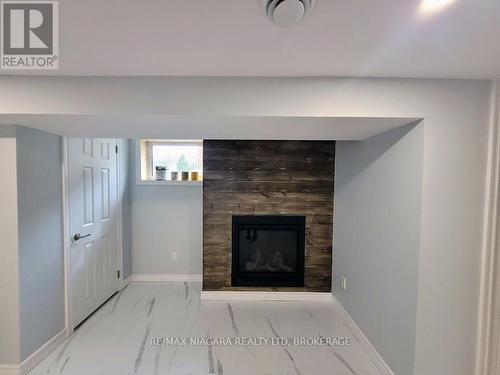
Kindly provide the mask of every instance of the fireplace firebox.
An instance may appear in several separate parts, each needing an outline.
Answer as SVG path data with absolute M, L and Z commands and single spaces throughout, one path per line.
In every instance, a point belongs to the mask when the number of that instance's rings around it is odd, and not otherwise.
M 305 216 L 294 216 L 254 215 L 252 216 L 233 216 L 232 221 L 232 286 L 275 287 L 304 287 Z

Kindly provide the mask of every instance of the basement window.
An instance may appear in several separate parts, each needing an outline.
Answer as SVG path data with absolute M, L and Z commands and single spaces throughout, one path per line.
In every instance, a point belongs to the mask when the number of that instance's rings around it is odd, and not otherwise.
M 175 140 L 141 139 L 138 143 L 137 148 L 140 167 L 140 177 L 138 174 L 138 184 L 159 184 L 182 185 L 201 185 L 203 166 L 203 144 L 201 140 Z

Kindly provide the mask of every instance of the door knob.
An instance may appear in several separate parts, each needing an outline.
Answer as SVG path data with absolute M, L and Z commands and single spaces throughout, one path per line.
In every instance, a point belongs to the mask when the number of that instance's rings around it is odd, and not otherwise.
M 82 234 L 78 233 L 74 235 L 73 238 L 74 241 L 77 241 L 83 238 L 85 238 L 91 236 L 91 234 L 90 233 L 85 235 L 80 235 Z

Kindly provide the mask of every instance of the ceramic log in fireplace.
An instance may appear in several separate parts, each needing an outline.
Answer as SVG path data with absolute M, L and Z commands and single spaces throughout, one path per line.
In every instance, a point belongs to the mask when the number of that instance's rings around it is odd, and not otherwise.
M 255 216 L 233 216 L 232 221 L 232 286 L 277 287 L 304 287 L 305 216 Z

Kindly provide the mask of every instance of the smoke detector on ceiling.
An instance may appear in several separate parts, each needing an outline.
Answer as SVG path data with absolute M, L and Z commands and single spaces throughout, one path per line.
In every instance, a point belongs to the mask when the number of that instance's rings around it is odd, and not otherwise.
M 313 0 L 262 0 L 266 14 L 276 25 L 286 27 L 294 25 L 304 18 L 311 10 L 313 6 Z

